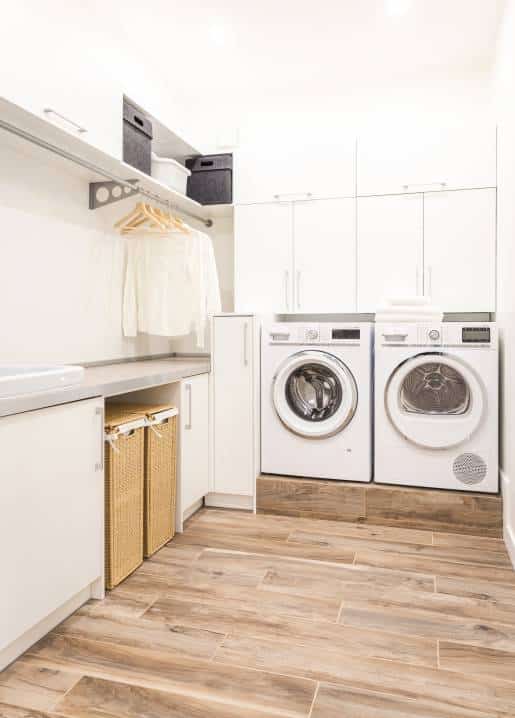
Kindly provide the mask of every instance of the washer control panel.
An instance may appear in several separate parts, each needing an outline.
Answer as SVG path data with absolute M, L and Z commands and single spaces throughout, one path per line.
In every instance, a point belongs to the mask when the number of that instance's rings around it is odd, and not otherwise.
M 269 343 L 274 344 L 319 345 L 359 345 L 361 341 L 361 328 L 359 324 L 355 325 L 339 323 L 293 323 L 279 323 L 271 325 L 265 332 Z

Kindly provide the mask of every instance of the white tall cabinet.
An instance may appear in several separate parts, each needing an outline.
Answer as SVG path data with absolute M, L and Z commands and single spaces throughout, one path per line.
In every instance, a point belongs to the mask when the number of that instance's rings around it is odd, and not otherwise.
M 93 399 L 6 417 L 0 419 L 0 504 L 2 508 L 0 539 L 4 548 L 0 597 L 0 670 L 91 596 L 101 597 L 103 589 L 103 542 L 104 490 L 103 449 L 104 416 L 102 399 Z
M 259 393 L 259 331 L 257 319 L 251 315 L 221 315 L 213 318 L 212 368 L 211 383 L 212 411 L 211 415 L 212 457 L 212 472 L 210 494 L 205 501 L 209 505 L 254 509 L 255 481 L 258 473 L 259 411 L 258 399 Z

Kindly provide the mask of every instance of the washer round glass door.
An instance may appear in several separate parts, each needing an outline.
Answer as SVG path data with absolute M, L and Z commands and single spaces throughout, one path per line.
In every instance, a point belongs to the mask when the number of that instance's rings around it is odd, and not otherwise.
M 480 425 L 484 412 L 486 402 L 483 388 L 475 373 L 460 359 L 441 353 L 424 353 L 411 358 L 402 363 L 391 375 L 385 391 L 385 408 L 392 424 L 407 440 L 422 447 L 438 449 L 455 446 L 470 438 Z
M 295 433 L 305 437 L 320 438 L 332 436 L 340 431 L 353 419 L 357 406 L 357 389 L 355 380 L 348 368 L 340 359 L 326 352 L 313 350 L 305 350 L 290 356 L 279 368 L 274 378 L 273 389 L 273 401 L 276 412 L 285 426 Z

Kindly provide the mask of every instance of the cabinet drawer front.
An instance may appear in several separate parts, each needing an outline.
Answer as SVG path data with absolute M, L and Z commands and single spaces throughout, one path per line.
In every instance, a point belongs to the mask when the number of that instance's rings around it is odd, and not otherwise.
M 180 448 L 180 459 L 181 503 L 183 512 L 208 493 L 209 475 L 209 432 L 208 428 L 209 416 L 208 375 L 204 374 L 185 380 L 181 383 Z
M 0 600 L 0 648 L 4 648 L 103 574 L 103 548 L 104 476 L 100 466 L 103 437 L 103 401 L 94 399 L 0 419 L 0 476 L 0 504 L 2 511 L 0 534 L 2 545 L 9 548 L 5 551 Z

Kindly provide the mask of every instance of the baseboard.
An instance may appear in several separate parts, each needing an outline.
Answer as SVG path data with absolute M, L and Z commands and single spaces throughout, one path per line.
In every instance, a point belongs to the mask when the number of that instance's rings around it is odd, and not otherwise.
M 64 604 L 26 632 L 0 652 L 0 672 L 4 669 L 55 627 L 69 616 L 92 597 L 92 591 L 95 584 L 91 584 L 70 599 Z
M 503 536 L 505 544 L 513 565 L 515 569 L 515 526 L 512 525 L 510 519 L 510 505 L 515 503 L 515 488 L 512 489 L 511 482 L 505 473 L 501 470 L 500 472 L 502 493 L 503 497 Z
M 216 493 L 210 493 L 205 498 L 205 505 L 210 507 L 236 509 L 247 510 L 251 511 L 254 510 L 254 497 L 245 495 L 239 495 Z

